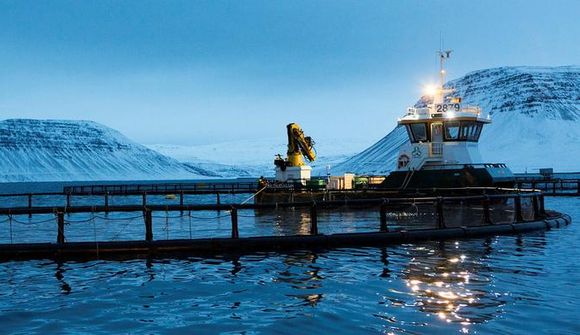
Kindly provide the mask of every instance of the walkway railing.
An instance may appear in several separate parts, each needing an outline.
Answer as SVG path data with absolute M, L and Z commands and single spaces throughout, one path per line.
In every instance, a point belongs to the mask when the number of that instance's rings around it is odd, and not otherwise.
M 246 193 L 251 193 L 258 190 L 258 182 L 193 182 L 191 183 L 161 183 L 139 184 L 112 184 L 90 185 L 66 186 L 63 190 L 63 194 L 84 195 L 106 195 L 104 194 L 116 195 L 120 194 L 127 195 L 131 194 L 133 195 L 145 193 L 156 194 L 178 193 L 182 192 L 191 194 L 196 193 L 200 194 L 207 193 L 223 192 Z
M 575 178 L 563 179 L 565 178 L 548 179 L 536 178 L 516 177 L 516 186 L 519 188 L 531 188 L 541 190 L 547 195 L 554 196 L 576 196 L 580 195 L 580 179 Z
M 541 192 L 533 191 L 523 191 L 515 193 L 457 196 L 406 198 L 357 199 L 349 200 L 312 202 L 293 202 L 262 204 L 245 203 L 229 204 L 162 205 L 83 206 L 29 207 L 0 208 L 0 216 L 6 216 L 5 220 L 0 221 L 8 224 L 10 228 L 10 238 L 12 242 L 12 227 L 14 216 L 47 214 L 54 215 L 56 242 L 59 246 L 67 243 L 66 232 L 66 215 L 78 213 L 119 213 L 138 212 L 142 213 L 144 232 L 143 240 L 149 242 L 154 241 L 153 228 L 153 213 L 158 212 L 168 213 L 172 212 L 189 213 L 197 211 L 225 211 L 231 220 L 231 238 L 236 239 L 240 237 L 240 231 L 238 223 L 238 210 L 247 210 L 264 211 L 290 208 L 295 209 L 305 209 L 309 210 L 310 226 L 309 231 L 311 235 L 319 234 L 318 223 L 318 211 L 329 211 L 346 206 L 354 208 L 364 207 L 366 212 L 373 211 L 378 211 L 379 221 L 379 232 L 389 232 L 387 217 L 388 213 L 402 206 L 421 206 L 425 208 L 430 208 L 436 228 L 443 229 L 448 227 L 449 212 L 457 211 L 468 205 L 478 204 L 482 212 L 480 225 L 491 225 L 495 223 L 492 217 L 493 211 L 492 207 L 498 204 L 502 206 L 508 205 L 508 211 L 513 212 L 513 223 L 519 223 L 541 219 L 545 216 L 544 197 Z M 524 200 L 531 205 L 525 216 L 522 204 Z M 6 225 L 1 229 L 7 229 Z

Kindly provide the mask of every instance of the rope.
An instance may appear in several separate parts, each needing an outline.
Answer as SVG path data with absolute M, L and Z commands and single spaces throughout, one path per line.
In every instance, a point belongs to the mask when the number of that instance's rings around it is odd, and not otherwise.
M 242 205 L 246 203 L 251 200 L 260 193 L 267 188 L 267 185 L 263 187 L 251 196 L 241 203 Z
M 127 220 L 129 221 L 134 220 L 138 218 L 142 218 L 143 216 L 144 215 L 133 216 L 135 217 L 121 218 L 112 218 L 95 215 L 95 218 L 97 218 L 108 221 L 123 221 Z
M 229 214 L 219 215 L 215 217 L 198 217 L 189 215 L 190 219 L 191 218 L 202 220 L 212 220 L 221 218 L 231 216 L 231 212 L 229 210 L 228 213 Z
M 84 223 L 94 221 L 96 217 L 94 215 L 90 218 L 85 220 L 65 220 L 65 223 L 68 224 Z
M 420 212 L 419 211 L 418 206 L 416 204 L 415 199 L 413 199 L 413 203 L 411 205 L 412 207 L 415 211 L 415 213 L 412 213 L 416 215 Z
M 125 220 L 126 222 L 116 234 L 112 236 L 111 240 L 116 240 L 120 234 L 124 232 L 127 227 L 131 222 L 137 218 L 141 218 L 143 216 L 138 216 L 140 217 L 136 217 L 129 219 L 131 220 Z
M 167 212 L 166 210 L 166 215 L 164 216 L 153 216 L 152 214 L 152 218 L 164 219 L 169 218 L 173 219 L 185 217 L 186 216 L 182 214 L 174 216 L 168 216 Z
M 254 215 L 243 215 L 238 213 L 238 216 L 241 217 L 249 217 L 254 218 L 258 216 Z
M 54 220 L 54 218 L 52 218 L 45 220 L 34 222 L 30 222 L 20 221 L 16 219 L 11 215 L 10 216 L 10 220 L 20 224 L 27 225 L 33 225 L 45 223 L 49 222 Z

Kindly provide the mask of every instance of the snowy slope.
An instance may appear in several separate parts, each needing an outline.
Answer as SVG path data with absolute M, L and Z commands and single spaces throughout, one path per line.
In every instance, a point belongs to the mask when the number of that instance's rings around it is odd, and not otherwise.
M 229 177 L 260 176 L 272 176 L 274 172 L 273 161 L 277 153 L 286 154 L 286 136 L 278 138 L 249 139 L 234 141 L 192 146 L 168 145 L 159 144 L 147 146 L 152 149 L 186 164 L 192 164 Z M 356 139 L 316 138 L 315 148 L 320 155 L 311 165 L 318 171 L 323 171 L 327 165 L 333 165 L 346 159 L 372 142 Z
M 506 162 L 515 172 L 530 171 L 544 167 L 552 167 L 557 171 L 580 171 L 580 66 L 567 66 L 565 67 L 506 67 L 476 71 L 456 80 L 450 82 L 445 86 L 454 87 L 465 105 L 478 105 L 491 114 L 493 123 L 484 127 L 480 142 L 480 150 L 485 162 Z M 403 129 L 395 128 L 392 132 L 366 150 L 344 161 L 333 168 L 333 173 L 351 172 L 375 174 L 385 174 L 394 168 L 398 150 L 406 141 L 406 135 Z M 424 97 L 416 105 L 424 105 L 426 101 Z
M 13 119 L 0 121 L 0 182 L 15 181 L 124 180 L 201 178 L 205 174 L 203 170 L 187 167 L 173 159 L 160 154 L 128 139 L 119 132 L 94 122 L 82 121 Z
M 398 156 L 399 148 L 408 141 L 407 133 L 404 127 L 397 127 L 376 143 L 371 146 L 360 153 L 353 156 L 331 168 L 332 174 L 341 174 L 345 172 L 365 173 L 381 175 L 389 173 L 394 165 Z

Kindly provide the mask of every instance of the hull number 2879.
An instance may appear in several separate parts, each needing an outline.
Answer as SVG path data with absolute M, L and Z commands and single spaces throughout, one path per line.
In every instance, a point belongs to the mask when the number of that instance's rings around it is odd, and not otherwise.
M 460 104 L 456 103 L 457 104 L 436 104 L 436 112 L 440 113 L 442 112 L 446 112 L 449 110 L 461 111 L 460 110 Z

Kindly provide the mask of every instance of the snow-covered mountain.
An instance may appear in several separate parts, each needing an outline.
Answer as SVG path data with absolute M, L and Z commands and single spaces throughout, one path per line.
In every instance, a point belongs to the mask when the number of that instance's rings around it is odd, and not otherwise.
M 13 119 L 0 122 L 0 182 L 15 181 L 28 181 L 186 179 L 209 177 L 241 177 L 273 174 L 273 154 L 285 152 L 285 137 L 273 139 L 246 140 L 189 147 L 169 145 L 157 145 L 147 148 L 128 139 L 117 131 L 91 121 L 70 121 Z M 466 105 L 478 105 L 491 114 L 493 123 L 484 128 L 480 141 L 480 150 L 485 162 L 506 162 L 515 172 L 552 166 L 556 171 L 580 171 L 580 68 L 576 66 L 563 67 L 505 67 L 472 72 L 459 79 L 449 82 L 446 86 L 453 87 Z M 319 152 L 323 153 L 313 165 L 315 174 L 324 174 L 326 165 L 331 165 L 333 174 L 348 172 L 376 174 L 386 174 L 394 168 L 399 149 L 408 139 L 403 128 L 397 127 L 382 139 L 359 154 L 349 156 L 369 144 L 361 140 L 337 139 L 316 139 Z M 416 105 L 424 104 L 427 100 L 421 99 Z
M 171 158 L 162 155 L 130 140 L 117 131 L 94 122 L 87 121 L 40 120 L 22 119 L 0 121 L 0 182 L 23 181 L 70 181 L 93 180 L 134 180 L 157 179 L 188 179 L 215 176 L 213 172 L 194 166 L 186 166 Z
M 274 176 L 274 170 L 273 161 L 277 153 L 285 155 L 286 151 L 286 135 L 279 138 L 245 139 L 241 140 L 191 146 L 156 144 L 147 147 L 189 165 L 190 164 L 210 170 L 222 175 L 231 177 L 258 176 Z M 315 148 L 319 154 L 314 162 L 309 164 L 324 174 L 327 165 L 334 165 L 346 159 L 372 142 L 359 139 L 345 138 L 340 139 L 334 138 L 323 138 L 315 137 Z
M 566 66 L 564 67 L 503 67 L 472 72 L 459 79 L 448 82 L 445 87 L 455 88 L 456 95 L 463 97 L 463 104 L 479 106 L 492 115 L 492 124 L 485 126 L 481 136 L 479 146 L 484 162 L 504 162 L 516 172 L 531 171 L 544 167 L 552 167 L 557 171 L 580 171 L 580 66 Z M 408 140 L 404 128 L 398 127 L 369 148 L 333 167 L 333 173 L 352 172 L 374 174 L 385 174 L 394 169 L 399 148 Z M 424 97 L 416 105 L 424 105 L 428 100 Z

